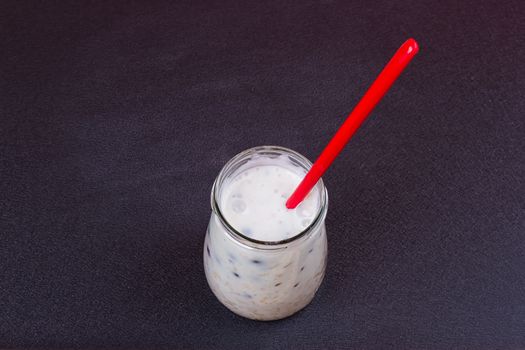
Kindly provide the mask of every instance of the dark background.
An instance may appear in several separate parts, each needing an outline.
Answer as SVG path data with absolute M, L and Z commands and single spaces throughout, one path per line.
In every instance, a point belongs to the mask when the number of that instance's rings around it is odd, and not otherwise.
M 336 1 L 115 2 L 1 2 L 0 245 L 0 346 L 170 346 L 184 348 L 234 348 L 238 349 L 319 348 L 525 348 L 525 96 L 525 1 Z M 392 54 L 410 36 L 420 42 L 419 54 L 324 177 L 331 198 L 327 222 L 329 233 L 329 261 L 326 279 L 309 308 L 280 322 L 261 323 L 234 316 L 216 300 L 206 283 L 201 260 L 202 243 L 210 213 L 209 197 L 212 182 L 225 162 L 240 151 L 256 145 L 275 144 L 292 148 L 314 160 Z

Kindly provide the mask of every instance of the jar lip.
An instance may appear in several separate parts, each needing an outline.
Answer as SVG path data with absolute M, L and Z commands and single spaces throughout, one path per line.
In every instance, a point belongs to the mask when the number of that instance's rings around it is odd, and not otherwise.
M 241 152 L 229 160 L 222 168 L 214 182 L 211 193 L 211 203 L 212 209 L 229 234 L 241 244 L 252 246 L 252 248 L 275 249 L 285 248 L 289 244 L 298 240 L 306 236 L 311 232 L 325 219 L 327 211 L 328 199 L 327 191 L 321 178 L 315 186 L 319 186 L 320 200 L 319 209 L 314 219 L 306 228 L 295 235 L 287 239 L 276 241 L 267 241 L 255 239 L 247 236 L 235 229 L 226 219 L 222 213 L 217 198 L 219 194 L 219 180 L 230 167 L 238 161 L 251 154 L 256 154 L 262 152 L 280 152 L 294 157 L 303 163 L 303 168 L 307 171 L 311 168 L 312 164 L 308 159 L 299 153 L 290 149 L 281 146 L 265 145 L 251 148 Z

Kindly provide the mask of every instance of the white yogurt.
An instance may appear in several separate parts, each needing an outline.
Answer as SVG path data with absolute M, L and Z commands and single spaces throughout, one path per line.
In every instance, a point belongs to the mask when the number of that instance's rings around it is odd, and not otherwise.
M 247 169 L 236 175 L 224 189 L 221 195 L 220 208 L 228 222 L 238 231 L 251 238 L 264 241 L 278 241 L 287 239 L 301 232 L 310 225 L 319 209 L 319 196 L 316 189 L 295 209 L 287 209 L 285 204 L 287 199 L 297 186 L 303 177 L 297 173 L 278 165 L 265 165 Z
M 262 156 L 248 161 L 227 177 L 219 186 L 216 197 L 223 219 L 236 230 L 250 239 L 268 242 L 274 242 L 290 239 L 289 243 L 263 245 L 244 240 L 233 232 L 229 231 L 216 213 L 212 213 L 204 247 L 204 267 L 208 282 L 213 292 L 222 303 L 235 313 L 249 318 L 261 320 L 273 320 L 286 317 L 300 310 L 310 302 L 323 279 L 326 263 L 327 246 L 324 215 L 314 225 L 310 226 L 320 212 L 325 188 L 319 183 L 298 208 L 289 211 L 285 206 L 285 202 L 307 171 L 290 163 L 287 156 L 269 158 Z M 297 239 L 292 238 L 308 228 L 306 233 Z

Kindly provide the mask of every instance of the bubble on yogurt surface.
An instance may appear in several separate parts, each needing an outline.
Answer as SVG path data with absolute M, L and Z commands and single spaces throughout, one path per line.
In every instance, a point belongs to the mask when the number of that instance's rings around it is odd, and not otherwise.
M 243 200 L 237 199 L 232 202 L 232 209 L 234 212 L 239 214 L 244 212 L 246 209 L 246 204 Z
M 308 208 L 303 206 L 299 206 L 299 208 L 297 208 L 297 212 L 299 216 L 304 218 L 309 217 L 310 217 L 313 215 L 311 210 Z

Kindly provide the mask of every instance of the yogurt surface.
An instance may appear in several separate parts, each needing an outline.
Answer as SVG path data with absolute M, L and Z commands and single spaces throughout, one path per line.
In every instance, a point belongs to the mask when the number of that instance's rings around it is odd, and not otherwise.
M 285 203 L 288 198 L 295 189 L 304 175 L 296 173 L 289 169 L 276 165 L 262 165 L 246 169 L 239 173 L 226 184 L 221 194 L 220 207 L 226 220 L 239 232 L 248 237 L 263 241 L 281 241 L 292 237 L 300 233 L 312 223 L 319 209 L 317 187 L 313 190 L 296 209 L 287 209 Z

